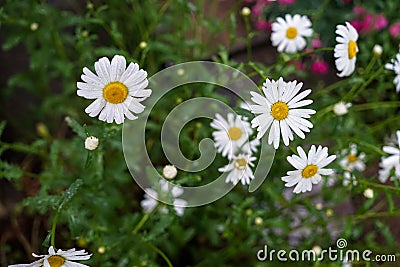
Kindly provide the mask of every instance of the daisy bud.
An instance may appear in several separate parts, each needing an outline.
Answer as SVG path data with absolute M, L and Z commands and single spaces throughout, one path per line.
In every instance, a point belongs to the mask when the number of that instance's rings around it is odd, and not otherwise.
M 382 55 L 383 51 L 383 49 L 381 45 L 376 44 L 373 48 L 373 54 L 378 57 L 380 57 Z
M 337 116 L 341 116 L 347 114 L 348 112 L 348 108 L 351 107 L 352 104 L 350 103 L 346 103 L 342 101 L 341 101 L 333 106 L 333 111 Z
M 90 33 L 86 30 L 85 30 L 83 31 L 82 32 L 82 37 L 87 37 L 89 34 Z
M 143 41 L 141 42 L 140 42 L 139 46 L 141 49 L 145 49 L 147 47 L 147 43 Z
M 256 217 L 255 220 L 255 224 L 257 225 L 261 225 L 263 223 L 263 219 L 260 217 Z
M 88 150 L 94 150 L 98 147 L 99 143 L 99 139 L 93 136 L 90 136 L 86 138 L 85 143 L 85 148 Z
M 250 8 L 246 7 L 243 7 L 241 11 L 242 16 L 248 16 L 252 13 L 251 12 Z
M 326 215 L 329 217 L 333 216 L 334 212 L 333 210 L 329 208 L 329 209 L 326 210 Z
M 184 69 L 179 69 L 178 68 L 177 73 L 179 76 L 183 76 L 185 73 Z
M 322 250 L 320 246 L 316 245 L 312 247 L 312 252 L 313 250 L 318 257 L 321 253 L 322 251 Z
M 363 194 L 366 198 L 371 199 L 374 197 L 374 192 L 371 188 L 367 188 L 367 190 L 366 188 Z
M 252 209 L 246 209 L 245 213 L 248 217 L 249 216 L 253 213 Z
M 100 254 L 104 254 L 106 250 L 105 246 L 100 246 L 98 249 L 98 253 Z
M 30 24 L 30 28 L 32 31 L 36 31 L 38 29 L 39 25 L 39 24 L 35 22 Z
M 175 166 L 171 165 L 166 165 L 163 169 L 163 176 L 168 179 L 172 179 L 176 177 L 177 173 L 177 168 L 176 170 Z
M 318 210 L 322 210 L 322 203 L 316 203 L 315 206 L 316 209 Z

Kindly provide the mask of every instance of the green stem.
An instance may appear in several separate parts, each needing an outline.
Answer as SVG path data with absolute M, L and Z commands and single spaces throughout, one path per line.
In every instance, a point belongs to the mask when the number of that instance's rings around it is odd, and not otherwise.
M 391 101 L 389 102 L 375 102 L 357 105 L 353 106 L 352 110 L 353 109 L 355 111 L 360 111 L 372 109 L 377 108 L 381 109 L 384 108 L 395 108 L 400 107 L 400 101 Z
M 251 41 L 252 39 L 252 35 L 251 28 L 249 20 L 249 16 L 244 16 L 244 19 L 246 31 L 247 35 L 246 36 L 247 56 L 249 61 L 251 60 L 252 56 L 252 45 Z
M 55 233 L 58 219 L 61 212 L 61 208 L 58 208 L 57 212 L 54 218 L 52 223 L 51 236 L 51 247 L 52 245 L 55 249 Z
M 165 253 L 155 246 L 153 244 L 149 243 L 147 244 L 157 253 L 163 258 L 169 267 L 173 267 L 172 263 L 171 262 L 165 254 Z
M 319 98 L 320 96 L 325 94 L 339 87 L 348 82 L 348 80 L 346 79 L 344 80 L 340 80 L 326 87 L 326 88 L 319 91 L 314 94 L 315 98 Z
M 151 213 L 146 213 L 139 222 L 136 226 L 132 232 L 132 234 L 137 234 L 140 229 L 142 228 L 145 223 L 149 218 Z
M 316 49 L 306 52 L 297 54 L 292 58 L 290 59 L 298 59 L 305 56 L 312 54 L 324 52 L 328 51 L 332 51 L 335 49 L 331 47 L 325 47 Z

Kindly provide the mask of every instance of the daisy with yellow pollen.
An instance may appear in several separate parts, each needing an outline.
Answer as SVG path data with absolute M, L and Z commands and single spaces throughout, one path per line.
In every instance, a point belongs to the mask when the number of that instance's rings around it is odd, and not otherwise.
M 93 103 L 88 106 L 85 110 L 91 117 L 95 117 L 99 115 L 99 119 L 111 124 L 114 120 L 117 124 L 123 124 L 125 117 L 131 120 L 138 118 L 133 113 L 138 114 L 144 111 L 145 106 L 140 103 L 151 95 L 151 90 L 146 88 L 148 84 L 147 76 L 147 72 L 139 68 L 138 64 L 131 62 L 126 69 L 126 61 L 123 56 L 115 55 L 111 62 L 105 57 L 99 59 L 94 65 L 96 73 L 95 74 L 85 67 L 81 76 L 82 82 L 77 82 L 77 94 L 87 99 L 96 99 Z
M 216 130 L 212 134 L 215 141 L 215 145 L 218 152 L 222 154 L 222 156 L 227 157 L 230 159 L 234 156 L 233 155 L 238 153 L 242 146 L 247 142 L 249 137 L 253 132 L 250 126 L 250 123 L 240 116 L 236 115 L 232 113 L 227 113 L 227 121 L 219 114 L 215 114 L 216 118 L 211 122 L 210 126 Z
M 306 45 L 306 41 L 304 37 L 308 37 L 312 36 L 313 31 L 311 28 L 312 25 L 310 21 L 307 16 L 301 16 L 297 14 L 293 16 L 286 14 L 284 19 L 280 17 L 277 18 L 277 21 L 272 24 L 272 32 L 271 37 L 272 45 L 277 46 L 277 50 L 280 52 L 284 51 L 288 53 L 295 53 L 304 49 Z
M 293 192 L 296 193 L 311 191 L 312 187 L 312 184 L 318 184 L 321 180 L 321 175 L 329 175 L 333 174 L 333 170 L 324 168 L 329 164 L 336 158 L 336 155 L 329 156 L 327 147 L 318 146 L 318 149 L 313 144 L 307 156 L 305 152 L 301 147 L 297 147 L 297 151 L 299 155 L 288 156 L 287 159 L 290 164 L 298 170 L 292 171 L 288 171 L 286 176 L 281 178 L 285 183 L 286 181 L 285 187 L 291 187 L 296 185 Z
M 232 182 L 235 186 L 240 180 L 243 185 L 250 184 L 250 182 L 254 177 L 251 167 L 254 167 L 254 164 L 252 163 L 256 158 L 251 156 L 250 154 L 241 154 L 234 156 L 229 164 L 223 167 L 218 169 L 221 172 L 226 173 L 224 172 L 229 172 L 229 173 L 226 179 L 226 183 Z
M 30 264 L 22 264 L 10 265 L 7 267 L 89 267 L 88 265 L 72 262 L 79 260 L 86 260 L 90 259 L 91 255 L 84 250 L 75 250 L 75 248 L 70 249 L 64 251 L 60 249 L 56 252 L 53 246 L 48 249 L 48 255 L 37 255 L 32 252 L 33 257 L 42 258 Z
M 343 158 L 340 160 L 339 164 L 345 171 L 349 171 L 350 172 L 354 170 L 360 171 L 361 172 L 365 170 L 366 166 L 364 162 L 365 160 L 365 153 L 361 152 L 362 153 L 358 153 L 357 145 L 355 144 L 350 144 L 350 149 L 346 149 L 342 150 L 341 154 Z
M 257 139 L 261 139 L 269 128 L 268 144 L 273 144 L 276 150 L 279 146 L 281 134 L 285 146 L 288 146 L 290 141 L 294 140 L 293 132 L 304 140 L 305 136 L 304 132 L 309 132 L 313 125 L 309 120 L 311 114 L 316 114 L 315 110 L 310 109 L 298 108 L 311 104 L 313 100 L 302 100 L 311 93 L 311 88 L 299 93 L 303 84 L 295 81 L 285 83 L 282 78 L 277 81 L 267 79 L 262 88 L 263 96 L 255 92 L 250 92 L 252 96 L 251 100 L 257 105 L 250 105 L 251 112 L 257 115 L 251 122 L 251 127 L 256 128 L 258 132 Z
M 335 33 L 339 35 L 336 38 L 337 43 L 334 49 L 334 57 L 336 58 L 335 63 L 337 69 L 340 73 L 336 74 L 340 77 L 349 76 L 354 72 L 356 60 L 356 56 L 359 51 L 357 44 L 358 34 L 356 30 L 350 23 L 346 22 L 346 26 L 341 25 L 337 25 Z

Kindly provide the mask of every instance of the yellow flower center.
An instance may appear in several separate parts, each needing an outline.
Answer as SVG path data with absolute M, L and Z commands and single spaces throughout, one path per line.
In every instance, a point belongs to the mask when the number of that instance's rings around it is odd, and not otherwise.
M 119 82 L 112 82 L 108 84 L 107 84 L 103 90 L 103 95 L 105 100 L 110 103 L 115 104 L 121 103 L 124 102 L 128 94 L 128 90 L 126 86 L 123 84 Z
M 240 139 L 242 135 L 242 130 L 240 128 L 236 127 L 231 127 L 228 132 L 228 136 L 231 140 L 236 141 Z
M 311 165 L 307 165 L 302 171 L 302 177 L 305 178 L 310 178 L 314 176 L 318 171 L 318 167 L 315 165 L 313 164 L 309 164 Z
M 65 260 L 62 256 L 56 255 L 52 255 L 54 256 L 50 256 L 47 260 L 50 266 L 51 267 L 60 267 L 64 264 Z
M 348 44 L 348 58 L 351 59 L 355 57 L 357 53 L 357 46 L 356 42 L 355 42 L 351 40 L 350 40 Z
M 349 163 L 351 163 L 356 162 L 358 158 L 357 157 L 356 155 L 350 154 L 347 158 Z
M 243 158 L 238 158 L 240 159 L 236 159 L 235 165 L 236 169 L 243 170 L 247 165 L 247 161 Z
M 298 33 L 296 28 L 294 27 L 289 27 L 286 31 L 286 36 L 288 39 L 292 39 L 296 38 L 296 37 Z
M 274 103 L 271 108 L 271 115 L 277 120 L 282 120 L 288 117 L 289 108 L 287 104 L 283 102 L 279 101 L 275 103 Z

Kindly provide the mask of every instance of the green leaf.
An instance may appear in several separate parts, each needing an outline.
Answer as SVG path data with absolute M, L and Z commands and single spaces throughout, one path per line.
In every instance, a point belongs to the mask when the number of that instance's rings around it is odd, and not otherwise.
M 86 132 L 83 126 L 81 125 L 75 120 L 70 117 L 66 117 L 65 120 L 67 123 L 76 134 L 80 137 L 84 139 L 87 137 Z
M 19 178 L 23 176 L 23 172 L 19 166 L 12 164 L 10 164 L 6 162 L 0 161 L 0 178 L 13 179 Z
M 73 183 L 71 184 L 69 188 L 65 191 L 61 197 L 61 201 L 59 209 L 61 209 L 74 197 L 81 187 L 83 183 L 84 182 L 80 179 L 78 179 Z
M 6 121 L 1 121 L 0 124 L 0 136 L 1 136 L 3 132 L 6 125 Z

